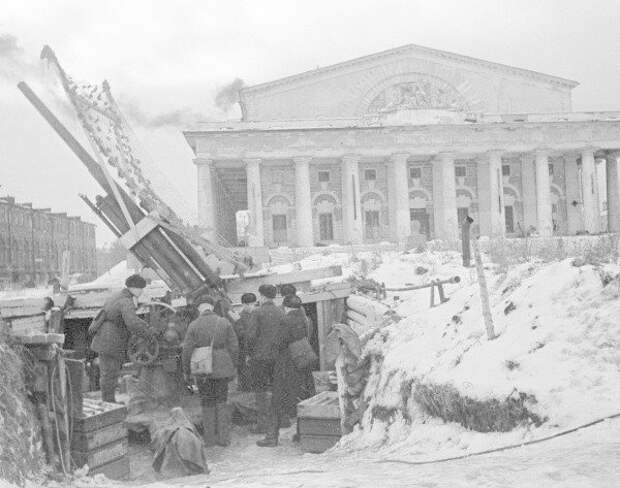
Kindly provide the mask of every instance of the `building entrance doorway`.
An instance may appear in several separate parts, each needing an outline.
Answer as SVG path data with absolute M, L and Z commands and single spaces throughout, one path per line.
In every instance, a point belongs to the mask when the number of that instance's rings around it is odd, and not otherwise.
M 375 210 L 366 210 L 365 213 L 365 238 L 369 240 L 378 240 L 380 237 L 380 232 L 379 211 Z

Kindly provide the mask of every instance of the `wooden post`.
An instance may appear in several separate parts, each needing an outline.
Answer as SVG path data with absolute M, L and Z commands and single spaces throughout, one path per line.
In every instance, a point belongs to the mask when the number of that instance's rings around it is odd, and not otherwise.
M 477 239 L 471 240 L 474 253 L 480 291 L 480 296 L 482 312 L 487 334 L 487 338 L 491 340 L 495 338 L 495 334 L 489 300 L 488 290 L 480 252 L 478 246 Z
M 66 367 L 62 351 L 57 355 L 60 390 L 60 396 L 63 408 L 62 417 L 62 422 L 61 426 L 65 442 L 62 448 L 62 452 L 64 464 L 64 468 L 67 473 L 71 472 L 70 455 L 70 440 L 69 417 L 69 413 L 72 406 L 69 403 L 67 395 Z

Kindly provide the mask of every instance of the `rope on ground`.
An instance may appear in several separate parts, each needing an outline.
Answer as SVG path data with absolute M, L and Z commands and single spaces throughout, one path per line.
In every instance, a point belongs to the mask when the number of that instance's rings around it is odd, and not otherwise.
M 562 431 L 548 436 L 517 444 L 513 444 L 492 449 L 456 456 L 431 460 L 417 461 L 411 461 L 399 459 L 385 459 L 374 461 L 374 463 L 382 464 L 393 463 L 412 465 L 419 465 L 434 464 L 468 458 L 498 452 L 514 449 L 547 441 L 593 426 L 602 422 L 620 417 L 620 413 L 616 413 L 573 428 Z

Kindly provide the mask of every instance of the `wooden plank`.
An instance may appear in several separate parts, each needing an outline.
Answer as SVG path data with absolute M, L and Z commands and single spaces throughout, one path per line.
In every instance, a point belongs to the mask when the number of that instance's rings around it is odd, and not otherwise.
M 133 220 L 129 221 L 132 225 L 132 228 L 124 234 L 120 236 L 119 240 L 125 249 L 130 250 L 141 240 L 148 234 L 155 229 L 159 225 L 148 215 L 147 215 L 135 224 L 134 225 Z M 122 199 L 118 202 L 123 205 Z
M 6 315 L 3 316 L 8 324 L 11 335 L 27 335 L 31 333 L 45 333 L 46 328 L 45 321 L 45 315 L 41 312 L 36 316 L 16 318 L 11 318 Z
M 340 276 L 342 275 L 342 266 L 331 266 L 329 267 L 312 269 L 297 271 L 286 273 L 258 274 L 248 274 L 243 277 L 245 278 L 233 277 L 222 278 L 226 281 L 227 290 L 233 293 L 255 292 L 260 284 L 269 284 L 276 285 L 301 283 L 326 278 Z
M 64 462 L 66 473 L 71 471 L 70 435 L 70 411 L 72 406 L 70 405 L 67 394 L 67 379 L 65 359 L 62 354 L 58 354 L 57 357 L 58 361 L 57 365 L 59 374 L 60 392 L 60 396 L 63 407 L 61 428 L 63 433 L 63 438 L 65 439 L 65 443 L 62 448 L 63 452 L 62 458 Z
M 76 431 L 73 433 L 72 444 L 72 451 L 85 452 L 97 449 L 105 445 L 127 438 L 128 432 L 124 422 L 120 422 L 89 432 L 80 432 Z
M 127 438 L 124 438 L 89 451 L 72 451 L 72 460 L 79 466 L 87 465 L 94 468 L 99 467 L 123 457 L 127 455 L 128 451 L 128 442 Z
M 298 432 L 303 436 L 304 434 L 315 435 L 341 436 L 341 430 L 340 419 L 318 418 L 320 419 L 305 417 L 300 417 L 298 420 Z
M 114 404 L 110 404 L 98 401 L 94 401 L 84 397 L 83 402 L 83 416 L 74 419 L 74 430 L 81 432 L 89 432 L 113 424 L 124 421 L 127 416 L 127 407 Z M 96 412 L 98 413 L 88 415 L 87 412 Z
M 324 310 L 328 303 L 329 302 L 320 301 L 316 302 L 317 314 L 317 331 L 319 351 L 319 369 L 324 370 L 326 365 L 325 354 L 325 347 L 326 335 L 325 331 L 326 327 L 325 322 L 325 315 Z
M 340 418 L 340 409 L 339 405 L 338 392 L 330 391 L 325 391 L 309 399 L 300 402 L 297 406 L 297 414 L 298 418 L 304 417 L 319 418 L 325 418 L 336 419 Z
M 61 345 L 64 344 L 65 338 L 65 334 L 51 333 L 31 333 L 23 335 L 15 332 L 12 335 L 24 345 L 32 345 L 57 344 Z
M 128 480 L 130 473 L 130 463 L 129 456 L 124 456 L 124 457 L 98 467 L 89 470 L 89 475 L 104 474 L 108 478 L 114 480 Z
M 84 360 L 66 359 L 66 365 L 69 375 L 69 381 L 72 404 L 70 412 L 72 417 L 75 418 L 82 414 L 83 410 L 83 397 L 82 384 L 85 373 L 85 365 Z
M 302 451 L 312 453 L 322 453 L 326 451 L 336 445 L 340 438 L 340 436 L 318 436 L 305 434 L 305 435 L 300 436 L 300 446 Z

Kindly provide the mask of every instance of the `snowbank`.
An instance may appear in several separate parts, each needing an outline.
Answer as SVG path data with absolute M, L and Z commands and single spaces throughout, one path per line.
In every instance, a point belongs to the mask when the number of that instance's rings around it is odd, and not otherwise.
M 419 284 L 438 277 L 445 278 L 458 274 L 462 280 L 459 285 L 446 285 L 451 301 L 429 310 L 429 291 L 398 292 L 388 299 L 403 320 L 386 328 L 367 345 L 367 349 L 376 359 L 367 390 L 370 401 L 362 429 L 342 441 L 342 446 L 354 448 L 383 446 L 386 451 L 398 448 L 399 453 L 473 450 L 529 439 L 615 413 L 620 409 L 620 267 L 616 265 L 574 267 L 569 260 L 547 264 L 532 262 L 516 266 L 501 274 L 491 265 L 486 266 L 497 339 L 490 341 L 485 336 L 475 271 L 461 267 L 458 254 L 446 252 L 388 256 L 371 277 L 395 287 L 406 283 Z M 545 421 L 540 427 L 525 425 L 508 433 L 478 433 L 429 415 L 415 399 L 415 385 L 441 385 L 452 388 L 464 398 L 482 401 L 493 399 L 503 401 L 524 394 L 528 410 Z M 417 266 L 428 268 L 428 272 L 421 275 L 414 273 Z

